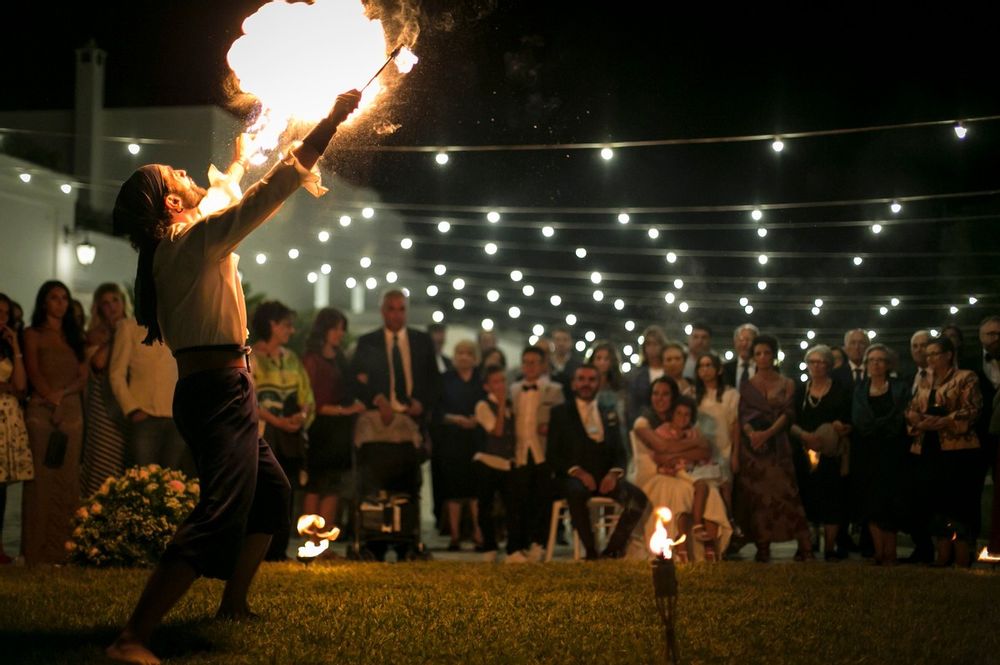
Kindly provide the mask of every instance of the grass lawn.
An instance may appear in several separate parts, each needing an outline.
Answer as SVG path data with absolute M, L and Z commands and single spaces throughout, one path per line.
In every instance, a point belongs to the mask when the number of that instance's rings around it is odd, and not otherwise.
M 222 583 L 200 580 L 155 635 L 153 650 L 174 663 L 661 663 L 662 633 L 654 609 L 649 567 L 638 563 L 609 561 L 590 564 L 561 563 L 513 566 L 447 562 L 403 564 L 264 564 L 250 602 L 265 620 L 239 623 L 212 621 Z M 883 569 L 856 562 L 764 565 L 741 562 L 681 568 L 678 631 L 682 663 L 1000 663 L 1000 575 L 990 570 L 959 571 L 909 567 Z M 8 566 L 0 570 L 0 663 L 104 663 L 103 650 L 128 615 L 148 572 L 141 570 L 29 569 Z

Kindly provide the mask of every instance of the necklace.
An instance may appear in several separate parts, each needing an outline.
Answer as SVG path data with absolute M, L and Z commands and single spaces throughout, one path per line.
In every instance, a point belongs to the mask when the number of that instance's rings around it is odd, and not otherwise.
M 811 408 L 816 408 L 828 392 L 832 384 L 833 383 L 827 383 L 825 387 L 817 397 L 812 394 L 812 389 L 814 384 L 810 381 L 806 391 L 806 400 Z

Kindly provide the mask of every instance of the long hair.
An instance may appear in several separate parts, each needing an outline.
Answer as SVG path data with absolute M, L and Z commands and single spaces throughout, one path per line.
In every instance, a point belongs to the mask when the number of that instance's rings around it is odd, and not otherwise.
M 0 293 L 0 303 L 6 303 L 8 310 L 8 319 L 4 325 L 17 332 L 13 324 L 13 302 L 5 293 Z M 9 358 L 13 356 L 13 351 L 9 344 L 0 336 L 0 358 Z
M 617 391 L 621 389 L 622 382 L 619 358 L 614 345 L 607 341 L 602 340 L 595 343 L 587 353 L 586 360 L 589 363 L 593 363 L 595 359 L 597 352 L 603 350 L 609 354 L 610 358 L 610 366 L 605 378 L 608 386 L 611 390 Z
M 101 324 L 108 325 L 109 322 L 105 320 L 103 315 L 100 310 L 100 302 L 106 294 L 114 294 L 121 300 L 123 307 L 123 318 L 130 318 L 132 314 L 132 310 L 130 301 L 124 289 L 117 283 L 111 282 L 107 282 L 98 286 L 94 293 L 91 305 L 91 310 L 87 330 L 89 332 L 95 329 Z
M 711 352 L 706 352 L 699 355 L 696 361 L 695 368 L 695 378 L 696 400 L 699 405 L 707 393 L 707 389 L 697 370 L 703 358 L 709 358 L 717 375 L 715 400 L 721 403 L 723 394 L 727 386 L 721 372 L 722 366 L 721 360 L 718 355 Z
M 47 320 L 46 301 L 50 293 L 57 288 L 63 289 L 67 293 L 68 305 L 72 302 L 72 296 L 68 287 L 60 281 L 51 280 L 44 283 L 40 288 L 37 294 L 31 320 L 31 326 L 40 329 Z M 82 362 L 84 358 L 84 341 L 82 332 L 76 320 L 71 306 L 68 306 L 62 320 L 61 328 L 67 343 L 73 351 L 78 360 Z
M 328 330 L 335 328 L 342 323 L 346 333 L 348 326 L 348 322 L 346 317 L 340 310 L 330 307 L 320 309 L 315 318 L 313 324 L 305 344 L 305 352 L 320 354 L 324 345 Z

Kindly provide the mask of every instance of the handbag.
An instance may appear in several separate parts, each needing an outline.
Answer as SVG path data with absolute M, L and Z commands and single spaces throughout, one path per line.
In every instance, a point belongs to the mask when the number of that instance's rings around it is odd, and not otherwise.
M 47 443 L 43 463 L 47 468 L 56 469 L 61 468 L 65 460 L 68 443 L 68 436 L 60 430 L 54 429 L 50 434 Z

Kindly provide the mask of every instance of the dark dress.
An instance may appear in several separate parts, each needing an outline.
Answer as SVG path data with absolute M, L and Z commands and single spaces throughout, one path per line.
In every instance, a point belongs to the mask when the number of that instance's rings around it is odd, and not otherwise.
M 432 464 L 438 468 L 435 478 L 440 484 L 438 497 L 443 501 L 475 498 L 476 494 L 472 458 L 479 448 L 481 435 L 480 428 L 467 429 L 443 422 L 444 414 L 450 414 L 474 417 L 476 404 L 485 397 L 479 375 L 474 371 L 469 381 L 464 381 L 456 370 L 450 370 L 442 376 L 443 390 L 437 412 L 434 443 L 432 454 Z
M 309 444 L 306 460 L 308 478 L 306 491 L 324 494 L 337 492 L 341 487 L 342 476 L 351 468 L 351 450 L 355 415 L 317 415 L 309 430 Z M 355 402 L 355 396 L 348 378 L 348 364 L 342 353 L 338 350 L 334 359 L 328 359 L 317 353 L 307 353 L 303 359 L 303 364 L 309 376 L 316 403 L 317 414 L 324 405 L 349 406 Z
M 794 440 L 793 453 L 800 493 L 809 522 L 825 524 L 840 524 L 846 516 L 847 486 L 842 472 L 842 457 L 822 455 L 816 468 L 811 469 L 808 455 L 802 441 Z M 846 425 L 851 424 L 851 391 L 835 378 L 828 392 L 817 401 L 808 396 L 807 384 L 799 384 L 796 389 L 795 403 L 796 413 L 796 424 L 805 431 L 812 432 L 822 425 L 838 420 Z
M 900 481 L 909 446 L 905 422 L 905 412 L 910 396 L 908 383 L 890 379 L 889 388 L 883 395 L 870 396 L 870 381 L 866 380 L 855 389 L 852 412 L 853 434 L 851 461 L 851 474 L 859 494 L 857 503 L 861 512 L 860 518 L 890 532 L 901 529 L 905 507 L 901 496 Z

